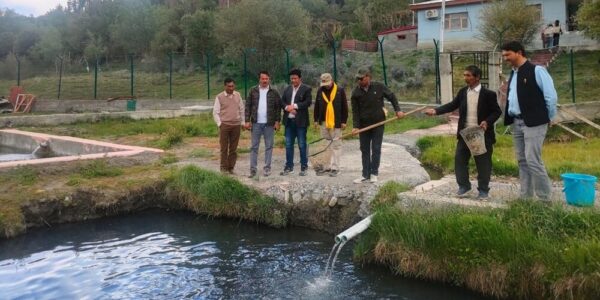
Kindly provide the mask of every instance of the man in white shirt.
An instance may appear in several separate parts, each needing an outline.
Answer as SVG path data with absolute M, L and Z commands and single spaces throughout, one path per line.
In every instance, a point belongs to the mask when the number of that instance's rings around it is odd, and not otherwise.
M 312 89 L 307 85 L 302 83 L 302 75 L 300 69 L 292 69 L 289 74 L 291 83 L 284 91 L 281 100 L 281 104 L 284 110 L 283 121 L 285 129 L 286 162 L 283 171 L 279 174 L 283 176 L 294 173 L 294 143 L 297 138 L 300 155 L 300 161 L 301 169 L 299 175 L 306 176 L 308 167 L 307 144 L 306 140 L 307 130 L 309 126 L 309 114 L 308 109 L 312 103 Z
M 266 71 L 259 72 L 259 85 L 252 88 L 246 100 L 245 109 L 245 118 L 246 122 L 244 127 L 252 132 L 251 137 L 251 148 L 250 171 L 249 178 L 257 176 L 257 162 L 260 139 L 264 136 L 265 150 L 265 160 L 263 170 L 263 175 L 268 177 L 271 173 L 271 162 L 275 131 L 280 128 L 281 110 L 280 96 L 278 92 L 270 86 L 270 74 Z

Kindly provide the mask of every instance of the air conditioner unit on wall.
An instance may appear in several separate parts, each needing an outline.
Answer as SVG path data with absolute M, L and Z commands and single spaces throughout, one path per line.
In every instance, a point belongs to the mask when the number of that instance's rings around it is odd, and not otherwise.
M 432 10 L 427 10 L 425 11 L 425 15 L 427 19 L 435 19 L 439 17 L 438 10 L 436 9 L 430 9 Z

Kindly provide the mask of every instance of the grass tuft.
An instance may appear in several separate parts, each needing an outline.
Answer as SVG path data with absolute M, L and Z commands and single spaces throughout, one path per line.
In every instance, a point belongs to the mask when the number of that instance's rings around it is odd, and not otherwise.
M 379 206 L 369 230 L 358 239 L 354 254 L 359 260 L 376 262 L 388 265 L 398 273 L 405 275 L 444 281 L 476 290 L 490 296 L 516 298 L 561 298 L 567 295 L 576 295 L 575 299 L 594 299 L 598 294 L 600 260 L 600 211 L 593 209 L 570 209 L 559 205 L 549 206 L 536 201 L 515 201 L 505 209 L 451 207 L 399 209 L 389 206 Z
M 255 190 L 248 187 L 233 178 L 193 166 L 188 166 L 174 173 L 170 181 L 172 188 L 179 193 L 189 208 L 196 212 L 216 216 L 236 217 L 247 220 L 268 224 L 277 227 L 284 227 L 287 223 L 287 216 L 282 205 L 278 204 L 274 198 L 268 197 Z
M 95 160 L 83 166 L 79 171 L 79 172 L 84 178 L 88 179 L 102 177 L 115 177 L 123 174 L 123 170 L 118 167 L 110 166 L 106 161 L 102 160 Z

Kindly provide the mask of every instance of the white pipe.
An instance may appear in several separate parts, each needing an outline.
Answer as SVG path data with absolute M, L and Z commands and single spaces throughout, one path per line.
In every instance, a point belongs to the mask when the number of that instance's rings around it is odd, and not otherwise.
M 335 242 L 338 243 L 344 243 L 353 238 L 367 229 L 370 225 L 374 214 L 372 214 L 361 221 L 352 226 L 336 236 L 335 238 Z

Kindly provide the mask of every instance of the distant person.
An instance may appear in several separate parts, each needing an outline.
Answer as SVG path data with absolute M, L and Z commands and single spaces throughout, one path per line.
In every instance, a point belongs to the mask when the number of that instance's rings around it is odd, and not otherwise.
M 252 88 L 247 97 L 245 105 L 245 128 L 251 131 L 251 143 L 250 178 L 257 176 L 257 165 L 259 145 L 261 137 L 264 137 L 265 151 L 265 155 L 263 171 L 263 176 L 269 176 L 271 173 L 271 167 L 272 153 L 274 142 L 274 133 L 280 128 L 281 110 L 281 99 L 279 93 L 270 86 L 270 74 L 266 71 L 259 72 L 259 85 Z
M 554 28 L 552 24 L 548 24 L 544 30 L 545 44 L 546 46 L 544 47 L 549 49 L 549 48 L 553 47 L 553 40 L 554 32 Z
M 331 154 L 329 164 L 322 169 L 316 170 L 318 176 L 327 174 L 332 177 L 337 176 L 339 172 L 342 141 L 341 138 L 342 132 L 346 127 L 348 116 L 348 102 L 344 88 L 337 85 L 334 81 L 330 73 L 323 73 L 320 77 L 320 88 L 317 90 L 314 109 L 314 122 L 316 130 L 320 129 L 322 137 L 326 140 L 331 142 L 330 148 Z
M 513 67 L 508 83 L 507 100 L 504 119 L 505 125 L 512 125 L 512 131 L 515 150 L 519 168 L 520 194 L 521 198 L 531 198 L 535 195 L 543 200 L 549 200 L 551 192 L 551 184 L 541 155 L 543 143 L 551 120 L 556 114 L 557 94 L 552 79 L 544 67 L 534 65 L 527 58 L 523 45 L 516 41 L 506 43 L 501 47 L 503 59 Z
M 559 42 L 560 36 L 563 32 L 559 20 L 555 20 L 555 22 L 553 28 L 553 45 L 554 47 L 558 47 L 559 46 Z
M 464 81 L 468 85 L 460 90 L 452 101 L 439 107 L 425 110 L 425 113 L 430 116 L 448 113 L 458 109 L 459 113 L 457 136 L 457 142 L 455 154 L 455 174 L 457 183 L 459 187 L 457 194 L 458 197 L 465 197 L 471 189 L 471 183 L 469 179 L 469 162 L 471 153 L 464 139 L 459 133 L 463 129 L 469 127 L 478 126 L 484 129 L 486 153 L 479 155 L 473 157 L 475 162 L 478 174 L 478 194 L 477 199 L 486 200 L 489 194 L 489 183 L 491 178 L 493 145 L 495 142 L 494 124 L 502 113 L 497 101 L 497 97 L 496 93 L 483 87 L 480 83 L 481 71 L 477 66 L 471 65 L 466 67 L 463 73 Z
M 237 158 L 237 150 L 241 128 L 245 122 L 244 103 L 239 92 L 235 91 L 235 83 L 233 79 L 228 78 L 224 80 L 224 91 L 218 94 L 216 97 L 213 109 L 213 118 L 219 129 L 220 157 L 220 170 L 224 173 L 234 174 L 234 169 Z
M 405 116 L 401 110 L 396 97 L 386 86 L 378 82 L 371 81 L 371 76 L 369 71 L 364 69 L 360 69 L 355 77 L 358 83 L 356 88 L 352 91 L 351 101 L 353 117 L 353 126 L 352 133 L 357 134 L 360 129 L 385 120 L 386 118 L 386 111 L 384 105 L 384 98 L 392 103 L 397 118 L 401 118 Z M 377 182 L 381 156 L 381 148 L 383 140 L 384 130 L 384 125 L 360 133 L 359 136 L 362 159 L 362 177 L 356 179 L 353 183 Z
M 309 126 L 309 108 L 312 103 L 312 87 L 302 83 L 302 75 L 300 70 L 295 69 L 290 71 L 289 75 L 291 84 L 284 90 L 281 100 L 281 104 L 284 110 L 283 121 L 285 129 L 286 162 L 283 170 L 279 175 L 287 175 L 294 172 L 294 145 L 296 138 L 298 142 L 301 169 L 299 175 L 306 176 L 308 168 L 307 143 L 306 141 L 307 129 Z

